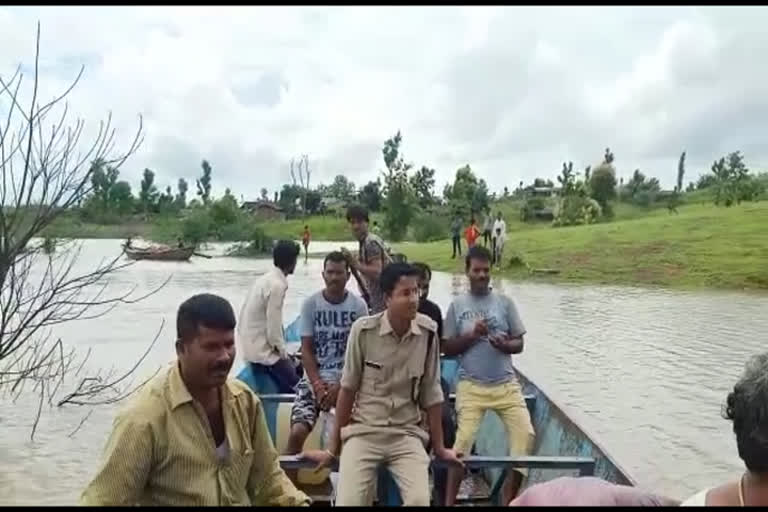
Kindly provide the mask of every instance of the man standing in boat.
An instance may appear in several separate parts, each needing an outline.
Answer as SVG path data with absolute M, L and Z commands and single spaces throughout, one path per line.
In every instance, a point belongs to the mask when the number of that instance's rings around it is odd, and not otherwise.
M 382 239 L 369 231 L 369 214 L 366 208 L 358 205 L 353 205 L 348 208 L 346 216 L 351 229 L 352 233 L 359 242 L 358 258 L 354 257 L 346 248 L 342 248 L 342 252 L 347 258 L 351 268 L 355 275 L 356 279 L 360 278 L 358 284 L 369 308 L 370 314 L 376 314 L 386 309 L 386 303 L 379 282 L 379 277 L 384 267 L 392 261 L 386 246 Z
M 300 452 L 321 411 L 328 411 L 336 405 L 349 332 L 352 324 L 356 319 L 367 315 L 367 306 L 363 300 L 346 289 L 350 274 L 346 259 L 340 251 L 328 253 L 324 261 L 323 277 L 325 288 L 306 299 L 302 307 L 300 329 L 304 375 L 296 387 L 296 395 L 291 415 L 291 430 L 285 453 L 292 456 Z
M 286 352 L 283 328 L 283 307 L 288 285 L 287 276 L 294 272 L 300 250 L 297 243 L 287 240 L 280 240 L 273 249 L 273 267 L 256 281 L 249 291 L 241 309 L 237 332 L 237 340 L 246 362 L 252 365 L 253 369 L 263 371 L 270 375 L 277 385 L 280 393 L 292 393 L 299 379 L 295 366 Z
M 523 352 L 525 330 L 512 299 L 490 291 L 491 254 L 486 248 L 477 246 L 469 250 L 466 256 L 465 267 L 471 291 L 455 298 L 448 308 L 444 325 L 445 337 L 442 349 L 446 356 L 459 356 L 459 378 L 456 394 L 457 432 L 454 450 L 460 455 L 469 453 L 482 420 L 487 410 L 496 412 L 505 426 L 511 455 L 521 456 L 531 454 L 535 437 L 529 413 L 513 365 L 511 355 Z M 523 468 L 511 471 L 502 489 L 502 503 L 508 504 L 516 495 L 527 472 Z M 461 482 L 461 471 L 452 469 L 449 473 L 446 505 L 453 505 Z
M 336 500 L 338 506 L 371 506 L 372 490 L 380 464 L 386 466 L 398 484 L 404 506 L 428 506 L 430 502 L 428 473 L 430 460 L 425 448 L 430 437 L 421 427 L 421 411 L 426 409 L 433 450 L 438 457 L 461 465 L 454 452 L 445 448 L 441 420 L 443 394 L 440 385 L 439 359 L 440 345 L 436 337 L 436 325 L 431 319 L 417 312 L 419 302 L 418 271 L 406 263 L 393 263 L 384 268 L 381 275 L 381 287 L 385 296 L 387 309 L 379 314 L 358 319 L 351 328 L 336 408 L 336 423 L 328 452 L 314 451 L 305 453 L 306 457 L 316 461 L 322 466 L 328 465 L 341 452 L 339 482 Z
M 227 376 L 235 359 L 234 332 L 236 321 L 229 301 L 215 295 L 201 294 L 189 298 L 178 308 L 176 349 L 177 361 L 145 385 L 116 417 L 100 468 L 81 496 L 80 504 L 91 506 L 284 506 L 309 505 L 309 498 L 294 486 L 282 470 L 267 427 L 264 410 L 257 396 L 242 383 Z

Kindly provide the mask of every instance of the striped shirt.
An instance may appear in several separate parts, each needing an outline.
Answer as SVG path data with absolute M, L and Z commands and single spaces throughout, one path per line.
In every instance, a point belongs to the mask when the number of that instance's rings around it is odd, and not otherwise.
M 106 446 L 104 460 L 96 475 L 81 495 L 81 504 L 96 506 L 124 505 L 162 506 L 309 505 L 309 498 L 295 487 L 282 470 L 268 430 L 261 402 L 245 385 L 232 378 L 222 389 L 222 410 L 229 449 L 223 459 L 219 459 L 206 414 L 199 402 L 193 400 L 183 381 L 177 364 L 173 364 L 145 386 L 123 411 L 117 415 L 111 435 Z

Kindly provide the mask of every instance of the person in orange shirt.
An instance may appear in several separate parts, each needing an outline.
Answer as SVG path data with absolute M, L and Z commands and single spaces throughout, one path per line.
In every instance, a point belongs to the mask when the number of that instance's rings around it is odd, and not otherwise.
M 474 247 L 476 240 L 480 236 L 480 232 L 476 225 L 476 222 L 474 218 L 472 218 L 469 227 L 465 231 L 465 238 L 467 242 L 467 247 L 469 248 Z
M 308 225 L 304 225 L 304 230 L 302 236 L 302 244 L 304 249 L 305 255 L 305 263 L 308 259 L 308 248 L 311 238 L 311 234 Z

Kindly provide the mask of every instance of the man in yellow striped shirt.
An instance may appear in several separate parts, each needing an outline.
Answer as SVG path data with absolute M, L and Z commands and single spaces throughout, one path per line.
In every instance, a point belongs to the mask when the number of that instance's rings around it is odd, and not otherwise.
M 214 295 L 202 294 L 191 297 L 180 306 L 177 316 L 177 361 L 142 388 L 115 420 L 113 430 L 106 447 L 104 460 L 96 475 L 82 494 L 81 504 L 98 506 L 123 505 L 212 506 L 257 505 L 307 506 L 310 499 L 295 487 L 282 470 L 268 430 L 263 409 L 258 397 L 243 384 L 228 377 L 235 355 L 234 337 L 235 317 L 229 301 Z

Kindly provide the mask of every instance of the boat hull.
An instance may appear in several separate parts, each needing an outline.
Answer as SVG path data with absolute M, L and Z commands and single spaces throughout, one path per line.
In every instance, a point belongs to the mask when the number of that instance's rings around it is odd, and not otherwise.
M 608 453 L 601 445 L 593 434 L 589 433 L 539 387 L 520 370 L 516 370 L 523 392 L 526 397 L 532 422 L 536 436 L 535 445 L 532 455 L 543 456 L 568 456 L 591 457 L 595 459 L 595 476 L 615 484 L 635 486 L 637 482 Z M 504 425 L 496 414 L 487 412 L 476 437 L 475 448 L 476 455 L 493 456 L 508 454 L 508 443 Z M 535 469 L 531 468 L 525 483 L 525 487 L 562 476 L 574 476 L 574 470 Z M 450 358 L 443 358 L 441 366 L 441 374 L 449 383 L 450 390 L 454 392 L 457 379 L 457 360 Z M 490 482 L 494 482 L 501 473 L 501 469 L 488 469 L 485 478 Z
M 189 248 L 173 248 L 165 250 L 158 250 L 136 249 L 125 248 L 125 253 L 126 257 L 132 260 L 174 261 L 189 261 L 195 250 L 194 246 Z
M 534 452 L 530 455 L 592 457 L 595 461 L 594 476 L 616 484 L 635 486 L 635 481 L 607 452 L 594 437 L 582 427 L 560 406 L 523 373 L 518 370 L 518 376 L 527 402 L 536 436 Z M 475 455 L 486 456 L 504 456 L 508 454 L 508 443 L 503 424 L 495 413 L 487 412 L 482 422 L 475 441 Z M 259 395 L 275 395 L 279 390 L 268 374 L 255 371 L 247 364 L 238 374 L 238 378 L 246 383 Z M 291 403 L 266 400 L 263 404 L 268 427 L 273 440 L 278 439 L 279 418 L 290 414 Z M 560 477 L 578 475 L 578 470 L 563 470 L 531 468 L 523 485 L 525 489 L 534 484 Z M 457 379 L 458 362 L 453 358 L 442 357 L 441 362 L 441 375 L 449 384 L 450 391 L 454 392 Z M 284 329 L 289 352 L 299 350 L 298 319 Z M 503 473 L 503 469 L 492 468 L 483 470 L 485 480 L 491 489 L 496 488 Z M 387 491 L 386 504 L 395 505 L 399 503 L 399 494 L 394 488 Z M 393 484 L 391 477 L 384 480 L 380 484 Z

